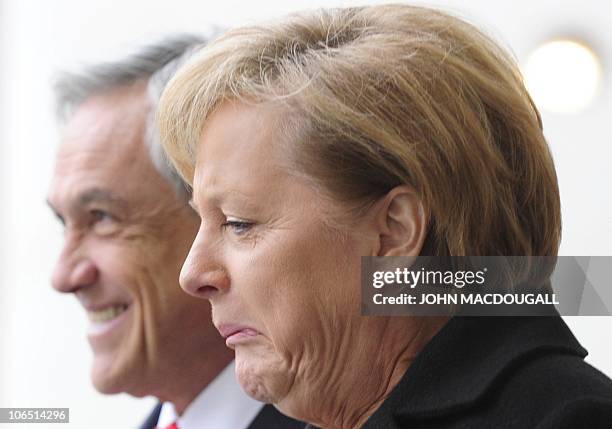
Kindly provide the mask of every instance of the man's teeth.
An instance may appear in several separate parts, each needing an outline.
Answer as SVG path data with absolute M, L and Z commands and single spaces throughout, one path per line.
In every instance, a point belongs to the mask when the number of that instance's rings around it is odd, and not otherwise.
M 88 311 L 87 313 L 90 321 L 96 323 L 106 322 L 113 319 L 122 313 L 127 309 L 127 305 L 122 304 L 108 307 L 102 310 L 94 311 Z

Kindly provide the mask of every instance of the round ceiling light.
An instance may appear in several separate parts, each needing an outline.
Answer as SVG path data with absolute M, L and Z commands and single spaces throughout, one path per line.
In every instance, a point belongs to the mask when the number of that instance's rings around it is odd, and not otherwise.
M 574 40 L 554 40 L 539 46 L 529 57 L 523 70 L 527 86 L 537 106 L 554 113 L 569 114 L 577 113 L 586 108 L 596 95 L 600 82 L 602 73 L 600 61 L 595 53 L 587 46 Z

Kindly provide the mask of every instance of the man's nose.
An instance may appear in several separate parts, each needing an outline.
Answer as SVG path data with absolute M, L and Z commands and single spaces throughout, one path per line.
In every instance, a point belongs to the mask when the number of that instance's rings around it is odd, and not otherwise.
M 73 256 L 64 252 L 60 257 L 55 268 L 52 278 L 52 284 L 55 289 L 60 292 L 67 293 L 75 292 L 82 288 L 95 283 L 98 278 L 98 269 L 92 260 L 86 256 Z
M 215 254 L 215 250 L 208 246 L 204 235 L 201 230 L 196 237 L 182 268 L 179 281 L 181 286 L 184 291 L 196 297 L 206 299 L 212 299 L 219 294 L 225 292 L 229 289 L 230 281 L 229 276 Z

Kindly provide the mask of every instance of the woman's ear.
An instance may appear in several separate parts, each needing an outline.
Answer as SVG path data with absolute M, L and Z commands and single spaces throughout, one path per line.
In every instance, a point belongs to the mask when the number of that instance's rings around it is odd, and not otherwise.
M 394 188 L 382 198 L 376 206 L 375 221 L 379 238 L 379 244 L 378 253 L 374 256 L 418 256 L 421 252 L 426 236 L 428 228 L 428 222 L 423 205 L 413 188 L 403 185 Z

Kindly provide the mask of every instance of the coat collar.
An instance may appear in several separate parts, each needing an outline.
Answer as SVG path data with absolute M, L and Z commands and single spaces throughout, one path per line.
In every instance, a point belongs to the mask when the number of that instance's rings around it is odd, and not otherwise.
M 397 428 L 395 417 L 416 417 L 420 418 L 439 417 L 469 408 L 488 392 L 498 378 L 517 365 L 538 355 L 552 353 L 571 354 L 583 357 L 588 353 L 580 345 L 560 317 L 465 317 L 459 316 L 451 319 L 420 353 L 389 397 L 364 426 L 364 428 Z

